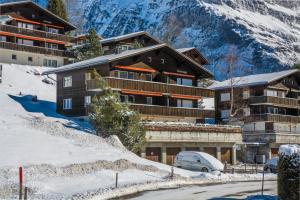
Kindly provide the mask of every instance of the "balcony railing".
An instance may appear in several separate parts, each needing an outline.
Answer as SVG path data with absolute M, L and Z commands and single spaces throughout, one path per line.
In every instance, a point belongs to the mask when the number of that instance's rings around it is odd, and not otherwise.
M 249 98 L 249 104 L 264 104 L 266 103 L 275 105 L 284 107 L 288 107 L 295 108 L 300 107 L 300 100 L 291 98 L 284 98 L 268 96 L 254 96 Z
M 135 104 L 129 104 L 130 107 L 135 110 L 144 115 L 159 116 L 166 116 L 183 117 L 202 118 L 214 118 L 214 111 L 210 110 L 201 110 L 197 108 L 181 108 L 177 107 L 157 106 L 153 105 Z
M 211 90 L 197 87 L 187 86 L 178 85 L 155 82 L 136 80 L 123 79 L 119 78 L 109 77 L 104 77 L 109 86 L 113 88 L 124 89 L 154 92 L 167 93 L 185 95 L 196 96 L 212 98 L 214 97 L 214 92 Z M 90 80 L 88 81 L 87 82 L 87 90 L 92 90 L 97 89 L 97 81 L 95 80 Z
M 263 121 L 279 122 L 290 123 L 300 123 L 300 116 L 281 115 L 277 114 L 256 114 L 249 116 L 245 118 L 245 122 L 246 122 L 250 123 L 248 122 Z
M 7 25 L 1 25 L 0 23 L 0 31 L 2 31 L 19 34 L 31 36 L 36 37 L 44 38 L 61 41 L 68 42 L 70 42 L 74 39 L 71 37 L 66 35 L 50 33 L 45 31 L 35 30 L 27 29 L 23 28 L 19 28 L 15 26 Z
M 3 48 L 18 51 L 22 51 L 34 53 L 51 55 L 55 56 L 64 57 L 72 57 L 72 55 L 66 51 L 62 50 L 49 49 L 44 47 L 40 47 L 34 46 L 24 45 L 13 43 L 0 41 L 0 48 Z

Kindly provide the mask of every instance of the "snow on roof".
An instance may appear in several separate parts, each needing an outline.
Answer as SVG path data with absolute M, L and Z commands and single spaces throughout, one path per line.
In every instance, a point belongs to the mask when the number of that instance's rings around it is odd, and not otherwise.
M 281 145 L 279 148 L 279 154 L 283 154 L 289 156 L 289 155 L 298 154 L 300 155 L 300 146 L 297 144 L 287 144 L 285 145 Z
M 184 53 L 197 48 L 193 47 L 190 47 L 188 48 L 183 48 L 175 49 L 181 53 Z
M 67 65 L 50 70 L 42 73 L 42 75 L 46 75 L 56 73 L 78 69 L 80 69 L 97 65 L 105 64 L 110 62 L 128 57 L 136 55 L 165 47 L 175 52 L 173 53 L 178 55 L 192 64 L 205 72 L 207 76 L 213 76 L 210 71 L 209 71 L 188 57 L 176 51 L 172 48 L 170 47 L 166 44 L 160 44 L 156 45 L 137 49 L 125 51 L 119 54 L 112 54 L 101 56 L 94 58 Z
M 234 85 L 234 87 L 253 86 L 258 85 L 268 84 L 277 80 L 295 73 L 300 71 L 296 69 L 292 69 L 294 70 L 288 70 L 277 72 L 261 74 L 258 74 L 241 77 L 236 77 L 233 79 Z M 220 82 L 216 82 L 208 88 L 210 89 L 219 90 L 226 89 L 231 87 L 231 82 L 229 78 L 228 80 L 227 80 Z
M 10 2 L 6 3 L 2 3 L 2 5 L 0 2 L 0 7 L 3 6 L 7 6 L 21 4 L 31 4 L 37 7 L 50 15 L 66 24 L 72 28 L 72 29 L 76 29 L 76 27 L 70 23 L 58 16 L 46 9 L 42 7 L 34 2 L 30 0 L 23 0 L 25 1 Z
M 102 45 L 103 44 L 111 42 L 115 42 L 126 39 L 142 35 L 145 35 L 149 37 L 155 41 L 159 44 L 159 43 L 163 43 L 162 42 L 158 40 L 146 32 L 144 31 L 138 31 L 140 32 L 135 32 L 119 36 L 108 38 L 101 40 Z

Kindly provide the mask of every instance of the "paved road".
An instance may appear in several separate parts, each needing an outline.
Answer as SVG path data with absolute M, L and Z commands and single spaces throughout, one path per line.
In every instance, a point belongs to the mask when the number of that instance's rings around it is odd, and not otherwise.
M 231 183 L 215 185 L 207 186 L 192 186 L 175 189 L 146 192 L 141 195 L 137 197 L 131 198 L 131 200 L 203 200 L 207 199 L 214 200 L 223 200 L 227 199 L 228 200 L 243 199 L 249 195 L 261 194 L 261 182 L 240 182 L 238 183 Z M 264 186 L 265 190 L 264 194 L 273 195 L 277 195 L 277 185 L 276 181 L 267 181 Z

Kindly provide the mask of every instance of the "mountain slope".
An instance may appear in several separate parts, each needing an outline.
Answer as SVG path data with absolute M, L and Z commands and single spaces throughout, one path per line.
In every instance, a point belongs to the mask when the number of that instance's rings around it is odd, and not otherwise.
M 146 30 L 163 40 L 167 40 L 177 47 L 195 46 L 207 57 L 211 64 L 208 68 L 214 72 L 219 71 L 217 66 L 221 67 L 224 63 L 224 56 L 232 46 L 236 47 L 236 53 L 239 58 L 240 64 L 246 67 L 245 74 L 271 72 L 286 69 L 300 59 L 300 1 L 291 1 L 269 0 L 265 1 L 261 0 L 150 0 L 143 1 L 133 0 L 121 1 L 123 0 L 90 0 L 81 5 L 76 5 L 77 8 L 83 8 L 82 11 L 84 19 L 82 26 L 85 31 L 94 26 L 104 37 L 114 36 L 141 30 Z M 224 76 L 217 73 L 218 79 Z

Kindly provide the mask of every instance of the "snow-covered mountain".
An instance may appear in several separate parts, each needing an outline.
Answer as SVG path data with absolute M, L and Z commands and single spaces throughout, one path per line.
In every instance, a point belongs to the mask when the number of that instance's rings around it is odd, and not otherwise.
M 223 64 L 224 57 L 232 46 L 234 46 L 239 57 L 240 64 L 247 67 L 246 73 L 262 73 L 282 70 L 288 68 L 300 59 L 300 1 L 264 0 L 148 0 L 144 1 L 134 0 L 89 0 L 82 3 L 78 1 L 78 5 L 68 5 L 82 14 L 76 16 L 84 19 L 78 24 L 84 31 L 92 27 L 96 28 L 100 34 L 106 37 L 114 36 L 141 30 L 145 30 L 162 39 L 170 42 L 176 47 L 182 47 L 195 46 L 207 57 L 211 65 L 209 69 L 214 72 L 218 70 Z M 217 74 L 218 78 L 223 75 Z M 73 23 L 78 22 L 77 18 Z
M 218 78 L 222 78 L 223 74 L 217 73 L 218 69 L 224 65 L 224 57 L 232 48 L 236 49 L 237 54 L 241 65 L 246 67 L 245 73 L 261 73 L 272 72 L 287 69 L 296 62 L 300 62 L 300 1 L 284 0 L 142 0 L 65 0 L 68 9 L 71 22 L 78 26 L 82 32 L 86 32 L 89 28 L 94 27 L 97 29 L 98 33 L 105 37 L 115 36 L 136 31 L 145 30 L 162 40 L 170 42 L 175 47 L 182 47 L 195 46 L 207 57 L 211 65 L 207 67 L 213 72 L 215 72 Z M 41 4 L 45 4 L 45 0 L 38 0 Z

